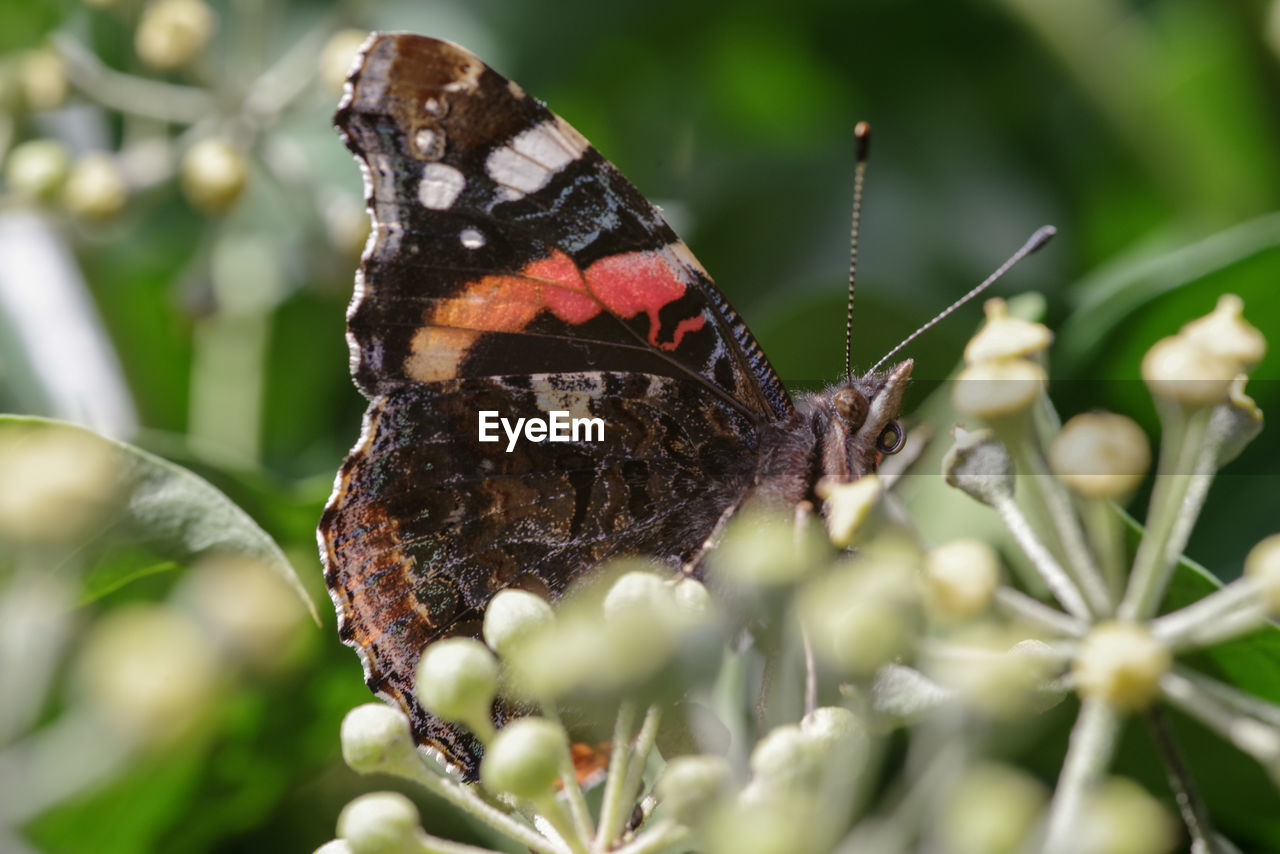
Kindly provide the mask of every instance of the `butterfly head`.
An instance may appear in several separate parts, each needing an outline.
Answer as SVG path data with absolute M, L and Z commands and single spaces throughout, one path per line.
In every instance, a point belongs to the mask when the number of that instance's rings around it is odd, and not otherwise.
M 899 451 L 906 436 L 898 420 L 904 394 L 913 366 L 913 360 L 907 359 L 885 370 L 852 377 L 839 385 L 815 397 L 812 406 L 821 445 L 821 475 L 852 479 L 874 471 L 883 455 Z

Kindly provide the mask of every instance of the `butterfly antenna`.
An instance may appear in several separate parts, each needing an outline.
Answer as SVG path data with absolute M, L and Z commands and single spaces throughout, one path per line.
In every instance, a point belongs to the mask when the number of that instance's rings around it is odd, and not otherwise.
M 870 128 L 867 122 L 859 121 L 854 130 L 856 145 L 856 160 L 854 181 L 852 222 L 850 238 L 850 265 L 845 337 L 845 361 L 846 379 L 852 379 L 851 345 L 854 299 L 862 198 L 866 167 L 869 152 Z
M 870 369 L 873 372 L 904 347 L 966 303 L 980 294 L 1000 278 L 1011 268 L 1028 255 L 1043 247 L 1056 233 L 1056 227 L 1046 225 L 1036 230 L 1023 246 L 981 283 L 920 327 L 886 354 Z

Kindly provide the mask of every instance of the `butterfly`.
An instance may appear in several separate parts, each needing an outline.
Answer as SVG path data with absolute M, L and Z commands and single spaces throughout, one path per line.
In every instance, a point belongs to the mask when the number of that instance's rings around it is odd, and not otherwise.
M 904 433 L 896 420 L 912 367 L 910 359 L 818 392 L 791 397 L 744 322 L 656 209 L 568 123 L 463 48 L 446 41 L 406 34 L 374 34 L 359 53 L 334 121 L 363 171 L 372 227 L 347 315 L 352 376 L 369 403 L 359 439 L 340 469 L 317 531 L 326 581 L 338 612 L 340 637 L 360 654 L 368 687 L 408 713 L 417 742 L 467 779 L 475 779 L 483 749 L 465 729 L 431 717 L 415 700 L 412 681 L 420 653 L 431 641 L 458 635 L 478 636 L 485 605 L 502 588 L 523 588 L 553 600 L 608 558 L 640 553 L 696 578 L 723 525 L 745 506 L 821 506 L 814 488 L 821 478 L 858 479 L 901 445 Z M 498 725 L 514 712 L 500 701 L 493 710 Z

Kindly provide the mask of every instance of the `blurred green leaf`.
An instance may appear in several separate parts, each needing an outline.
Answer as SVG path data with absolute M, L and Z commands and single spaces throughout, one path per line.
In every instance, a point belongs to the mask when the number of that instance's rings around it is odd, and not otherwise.
M 285 579 L 304 601 L 317 624 L 319 620 L 315 607 L 279 546 L 248 515 L 211 484 L 191 472 L 133 446 L 107 439 L 82 427 L 35 417 L 0 416 L 0 444 L 19 454 L 38 440 L 47 448 L 64 449 L 101 455 L 110 482 L 91 485 L 96 493 L 91 500 L 111 506 L 84 540 L 107 553 L 120 547 L 141 548 L 182 564 L 207 554 L 224 553 L 257 560 Z M 122 562 L 89 575 L 91 587 L 81 594 L 93 599 L 92 589 L 107 591 L 148 573 L 145 567 Z M 10 483 L 10 488 L 39 487 L 35 484 Z
M 112 593 L 134 581 L 144 577 L 181 569 L 180 564 L 170 561 L 154 562 L 146 551 L 119 549 L 93 564 L 83 577 L 77 605 L 85 605 Z

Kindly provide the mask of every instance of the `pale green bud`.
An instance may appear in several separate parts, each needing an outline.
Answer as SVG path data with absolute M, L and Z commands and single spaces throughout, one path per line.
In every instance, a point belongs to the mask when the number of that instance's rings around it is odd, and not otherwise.
M 718 756 L 695 755 L 675 758 L 668 762 L 655 784 L 655 792 L 660 802 L 679 822 L 692 826 L 703 820 L 714 806 L 725 802 L 737 788 L 728 760 Z
M 1007 303 L 1002 298 L 992 298 L 983 303 L 986 320 L 982 328 L 968 343 L 964 351 L 964 360 L 968 364 L 1034 356 L 1046 350 L 1052 342 L 1052 332 L 1042 324 L 1023 320 L 1010 315 Z
M 1026 359 L 1015 358 L 980 362 L 964 367 L 952 387 L 952 403 L 958 412 L 988 421 L 1005 418 L 1027 411 L 1043 392 L 1048 380 L 1047 374 L 1041 365 Z
M 38 139 L 20 143 L 9 152 L 5 170 L 5 180 L 10 190 L 16 195 L 27 199 L 47 201 L 55 197 L 65 181 L 71 160 L 69 151 L 65 144 L 53 139 Z
M 989 431 L 967 431 L 958 427 L 954 429 L 955 443 L 943 458 L 942 469 L 946 482 L 981 502 L 993 506 L 1013 498 L 1015 485 L 1013 461 L 1006 447 Z
M 504 589 L 496 594 L 486 608 L 483 624 L 483 634 L 486 644 L 504 659 L 508 658 L 529 635 L 554 621 L 554 613 L 550 605 L 542 598 L 532 593 L 517 589 Z
M 116 215 L 123 210 L 128 199 L 129 190 L 122 171 L 116 159 L 105 153 L 88 154 L 74 164 L 63 189 L 62 201 L 65 208 L 72 214 L 88 219 L 106 220 Z
M 447 721 L 462 723 L 484 740 L 491 728 L 490 712 L 497 689 L 499 672 L 497 662 L 490 650 L 477 640 L 460 637 L 447 639 L 427 645 L 417 667 L 415 689 L 418 699 L 427 711 Z
M 943 810 L 940 822 L 940 834 L 950 854 L 1014 854 L 1024 849 L 1046 805 L 1047 795 L 1043 786 L 1031 776 L 1010 766 L 987 764 L 968 770 L 952 790 Z
M 341 727 L 341 742 L 344 761 L 353 770 L 361 774 L 382 773 L 399 774 L 410 763 L 416 761 L 416 753 L 409 720 L 402 712 L 382 702 L 364 704 L 353 709 L 344 717 Z
M 1080 850 L 1089 854 L 1166 854 L 1174 849 L 1178 840 L 1176 823 L 1161 804 L 1136 783 L 1125 779 L 1113 778 L 1096 787 L 1086 800 L 1080 822 Z
M 206 138 L 195 143 L 183 156 L 180 167 L 181 186 L 188 200 L 197 208 L 212 213 L 221 213 L 231 208 L 241 195 L 247 183 L 249 171 L 246 155 L 229 142 L 219 138 Z
M 481 779 L 487 789 L 496 794 L 509 794 L 518 798 L 536 800 L 551 794 L 568 748 L 567 735 L 561 727 L 545 719 L 529 717 L 516 720 L 501 729 L 488 747 L 481 764 Z
M 1082 696 L 1103 700 L 1118 709 L 1134 711 L 1145 709 L 1158 696 L 1160 679 L 1171 669 L 1172 659 L 1169 648 L 1153 636 L 1144 625 L 1126 622 L 1110 622 L 1097 625 L 1083 640 L 1073 664 L 1077 690 Z
M 1050 467 L 1059 478 L 1076 492 L 1084 496 L 1100 498 L 1121 498 L 1129 495 L 1140 485 L 1150 465 L 1151 455 L 1146 435 L 1132 419 L 1112 413 L 1096 412 L 1077 415 L 1069 420 L 1052 442 L 1049 454 Z
M 421 830 L 417 807 L 404 795 L 394 792 L 377 792 L 360 796 L 349 803 L 340 813 L 337 825 L 338 835 L 349 844 L 352 854 L 417 854 L 421 849 L 419 838 Z
M 1251 549 L 1246 558 L 1244 568 L 1244 575 L 1260 586 L 1265 600 L 1272 614 L 1280 616 L 1280 534 L 1274 534 L 1262 540 Z
M 928 552 L 925 562 L 926 600 L 931 612 L 947 619 L 968 619 L 984 613 L 993 601 L 1000 577 L 999 561 L 993 550 L 984 542 L 972 539 L 958 539 Z
M 144 10 L 135 34 L 135 50 L 144 62 L 158 69 L 169 70 L 188 65 L 201 55 L 211 39 L 217 24 L 216 16 L 210 7 L 200 0 L 155 0 Z
M 318 65 L 321 81 L 327 89 L 335 93 L 341 93 L 347 76 L 352 69 L 353 61 L 358 50 L 369 37 L 369 32 L 356 29 L 345 29 L 335 33 L 322 48 L 319 58 Z

